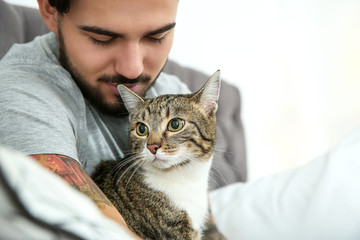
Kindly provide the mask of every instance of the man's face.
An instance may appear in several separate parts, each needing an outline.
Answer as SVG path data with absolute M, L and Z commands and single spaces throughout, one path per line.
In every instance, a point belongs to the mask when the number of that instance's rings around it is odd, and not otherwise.
M 124 84 L 142 97 L 156 79 L 165 64 L 173 42 L 174 30 L 178 0 L 78 0 L 71 2 L 70 11 L 59 17 L 58 33 L 60 60 L 64 66 L 72 75 L 87 99 L 100 110 L 110 114 L 118 115 L 127 114 L 116 87 L 117 84 Z

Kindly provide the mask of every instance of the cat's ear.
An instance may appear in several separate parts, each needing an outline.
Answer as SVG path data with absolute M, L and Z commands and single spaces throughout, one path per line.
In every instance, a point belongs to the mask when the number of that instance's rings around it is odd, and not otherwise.
M 122 86 L 121 84 L 117 86 L 117 88 L 120 94 L 125 106 L 129 113 L 130 114 L 132 114 L 134 112 L 138 105 L 142 104 L 144 101 L 142 98 L 132 91 L 123 85 Z
M 203 107 L 205 111 L 208 115 L 215 114 L 217 110 L 221 83 L 220 78 L 220 70 L 217 70 L 212 76 L 206 83 L 195 95 L 199 98 L 199 102 Z

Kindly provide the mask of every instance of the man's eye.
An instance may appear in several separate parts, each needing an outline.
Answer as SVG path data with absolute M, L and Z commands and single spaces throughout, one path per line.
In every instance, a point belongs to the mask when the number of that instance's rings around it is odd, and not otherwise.
M 155 43 L 162 43 L 166 38 L 168 34 L 166 32 L 166 34 L 151 36 L 148 37 L 148 39 Z
M 90 38 L 91 42 L 96 45 L 104 46 L 108 46 L 109 45 L 113 42 L 114 38 L 111 38 L 107 40 L 101 40 L 91 37 Z

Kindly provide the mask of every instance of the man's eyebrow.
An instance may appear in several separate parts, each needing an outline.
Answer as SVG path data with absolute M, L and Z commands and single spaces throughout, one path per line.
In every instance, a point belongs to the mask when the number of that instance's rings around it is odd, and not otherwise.
M 152 31 L 146 33 L 145 36 L 150 36 L 160 34 L 170 30 L 174 28 L 176 24 L 175 22 L 173 23 L 171 23 L 164 26 L 156 30 Z
M 111 37 L 124 37 L 124 35 L 114 32 L 98 27 L 94 26 L 79 26 L 80 29 L 84 31 L 94 33 L 96 34 L 103 35 Z
M 84 31 L 107 36 L 115 38 L 123 38 L 124 36 L 125 35 L 121 34 L 111 31 L 95 26 L 79 26 L 80 29 Z M 160 34 L 170 30 L 174 28 L 176 24 L 177 23 L 170 23 L 158 29 L 150 31 L 146 33 L 145 32 L 145 36 L 150 36 Z

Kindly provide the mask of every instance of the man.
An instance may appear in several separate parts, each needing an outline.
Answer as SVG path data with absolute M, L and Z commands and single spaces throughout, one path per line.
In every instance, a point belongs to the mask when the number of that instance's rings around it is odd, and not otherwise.
M 98 189 L 89 176 L 100 159 L 114 159 L 122 156 L 127 150 L 127 113 L 116 88 L 116 84 L 124 84 L 139 95 L 150 97 L 168 93 L 185 93 L 189 90 L 176 78 L 161 73 L 172 45 L 178 4 L 178 0 L 84 0 L 70 1 L 38 0 L 39 9 L 43 19 L 52 33 L 43 36 L 28 44 L 12 48 L 0 63 L 0 109 L 2 116 L 0 127 L 0 144 L 17 149 L 30 155 L 45 167 L 58 174 L 74 187 L 95 201 L 103 213 L 120 224 L 126 226 L 122 217 L 102 192 Z

